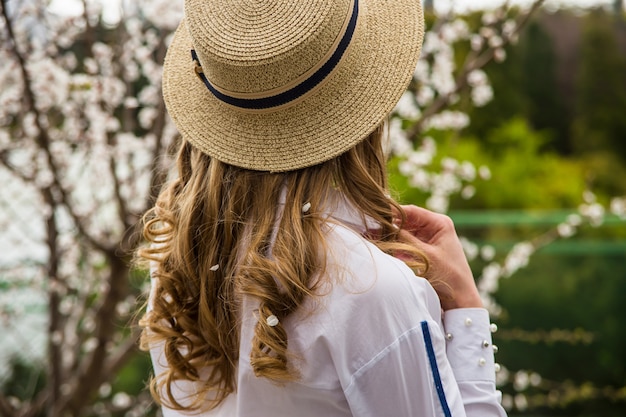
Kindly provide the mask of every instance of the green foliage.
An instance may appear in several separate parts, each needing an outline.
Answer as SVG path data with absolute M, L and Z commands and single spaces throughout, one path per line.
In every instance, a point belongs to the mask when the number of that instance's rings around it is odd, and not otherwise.
M 584 166 L 579 162 L 542 149 L 548 140 L 546 133 L 533 131 L 525 120 L 519 117 L 510 120 L 491 130 L 481 139 L 474 137 L 457 137 L 452 134 L 438 134 L 438 155 L 437 164 L 445 157 L 451 157 L 461 161 L 470 161 L 476 166 L 488 166 L 493 176 L 489 181 L 477 180 L 474 184 L 477 193 L 471 200 L 465 200 L 459 196 L 453 198 L 452 205 L 455 209 L 480 208 L 487 209 L 534 209 L 569 208 L 577 206 L 585 189 L 584 174 Z M 414 189 L 408 189 L 408 181 L 397 171 L 398 161 L 392 161 L 390 167 L 392 188 L 402 190 L 401 198 L 404 202 L 421 203 L 426 199 L 424 193 Z
M 626 161 L 626 118 L 624 114 L 626 107 L 626 58 L 618 46 L 613 17 L 599 9 L 590 14 L 585 22 L 581 50 L 581 63 L 578 82 L 577 118 L 574 127 L 574 134 L 573 138 L 575 149 L 581 153 L 593 152 L 606 149 L 610 149 L 617 153 Z
M 521 90 L 525 93 L 526 101 L 525 113 L 533 128 L 542 131 L 549 132 L 550 140 L 546 145 L 562 153 L 569 153 L 571 149 L 568 139 L 569 132 L 568 117 L 563 101 L 557 86 L 556 57 L 552 40 L 538 22 L 532 21 L 526 29 L 519 46 L 521 57 Z
M 472 207 L 513 208 L 522 208 L 526 209 L 572 207 L 576 206 L 585 187 L 581 166 L 575 162 L 551 152 L 543 152 L 542 149 L 548 141 L 547 134 L 531 130 L 526 120 L 515 118 L 489 132 L 483 140 L 473 139 L 464 140 L 459 146 L 459 152 L 465 159 L 489 166 L 492 173 L 492 180 L 477 184 L 477 197 L 471 201 Z
M 472 124 L 465 130 L 465 134 L 481 138 L 488 134 L 491 129 L 504 123 L 516 114 L 524 117 L 528 99 L 522 86 L 524 78 L 522 63 L 522 55 L 519 48 L 508 46 L 506 50 L 506 60 L 501 63 L 492 62 L 484 68 L 493 89 L 494 99 L 482 107 L 471 107 L 467 109 Z
M 19 357 L 14 357 L 10 364 L 10 376 L 3 382 L 1 392 L 7 397 L 13 397 L 20 401 L 28 400 L 35 397 L 45 388 L 46 384 L 45 374 L 41 368 L 41 364 L 35 364 L 29 361 Z M 43 412 L 40 414 L 32 417 L 38 417 L 43 416 Z
M 137 395 L 146 389 L 148 380 L 147 376 L 152 373 L 152 365 L 148 354 L 138 352 L 117 374 L 115 379 L 112 384 L 113 392 L 124 392 L 133 395 Z
M 618 390 L 626 385 L 626 335 L 622 330 L 626 312 L 623 296 L 626 292 L 626 266 L 623 255 L 598 257 L 586 256 L 550 256 L 538 254 L 527 268 L 519 272 L 513 279 L 502 281 L 497 297 L 505 311 L 499 322 L 503 331 L 502 336 L 506 336 L 506 329 L 521 329 L 532 332 L 554 329 L 591 332 L 593 340 L 564 340 L 553 342 L 528 343 L 514 338 L 501 338 L 496 334 L 495 339 L 500 348 L 497 359 L 511 369 L 523 369 L 539 372 L 544 380 L 538 390 L 546 395 L 550 392 L 557 398 L 551 408 L 570 416 L 580 415 L 615 416 L 626 407 L 626 398 L 622 398 Z M 602 389 L 587 400 L 579 391 L 574 398 L 567 397 L 568 385 L 580 387 L 589 384 Z M 509 386 L 505 391 L 515 391 Z

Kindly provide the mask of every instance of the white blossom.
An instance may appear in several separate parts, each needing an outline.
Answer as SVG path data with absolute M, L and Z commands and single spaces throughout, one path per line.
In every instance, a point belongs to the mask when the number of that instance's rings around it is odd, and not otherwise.
M 501 403 L 503 407 L 507 410 L 511 410 L 513 407 L 513 397 L 509 394 L 504 394 L 502 397 Z
M 505 49 L 501 48 L 497 48 L 494 52 L 494 60 L 499 63 L 504 61 L 506 58 L 506 53 Z
M 597 203 L 592 203 L 590 204 L 584 204 L 579 207 L 579 212 L 584 218 L 588 219 L 592 226 L 597 227 L 603 224 L 605 215 L 605 208 L 601 204 Z
M 427 82 L 429 80 L 430 72 L 430 67 L 428 62 L 424 59 L 420 59 L 417 63 L 414 71 L 413 78 L 417 81 L 423 83 Z
M 435 96 L 434 90 L 430 87 L 426 85 L 422 85 L 417 91 L 415 98 L 418 104 L 423 107 L 431 103 Z
M 517 25 L 515 21 L 511 19 L 508 19 L 503 23 L 502 28 L 502 33 L 506 38 L 510 38 L 513 34 L 515 31 L 517 27 Z
M 514 396 L 514 400 L 515 408 L 521 411 L 527 410 L 528 406 L 528 401 L 525 395 L 520 393 Z
M 502 272 L 502 267 L 498 263 L 492 262 L 486 266 L 483 270 L 481 275 L 478 281 L 478 288 L 481 293 L 492 294 L 496 292 L 498 288 L 499 282 Z
M 484 180 L 488 180 L 491 179 L 491 172 L 488 166 L 483 165 L 479 167 L 478 173 L 480 178 Z
M 586 204 L 592 204 L 596 202 L 597 201 L 597 197 L 596 196 L 593 192 L 589 190 L 585 190 L 583 193 L 583 199 Z
M 164 29 L 173 30 L 177 27 L 182 17 L 182 13 L 183 9 L 181 0 L 140 0 L 139 5 L 143 6 L 142 9 L 146 13 L 146 17 L 157 26 Z
M 469 117 L 464 113 L 457 111 L 448 110 L 444 110 L 430 119 L 427 124 L 429 128 L 432 128 L 440 130 L 445 130 L 449 129 L 454 130 L 461 130 L 469 125 Z
M 491 86 L 489 85 L 481 85 L 474 87 L 471 91 L 471 96 L 473 104 L 477 107 L 481 107 L 485 105 L 490 102 L 493 98 L 494 94 Z
M 481 18 L 483 25 L 487 26 L 495 24 L 498 20 L 498 19 L 495 13 L 490 11 L 487 11 L 483 13 Z
M 534 253 L 535 249 L 533 245 L 529 242 L 520 242 L 515 245 L 509 253 L 506 258 L 504 263 L 503 276 L 505 277 L 509 277 L 520 269 L 524 267 L 528 264 L 530 256 Z
M 626 218 L 626 198 L 622 197 L 620 198 L 613 198 L 610 203 L 610 212 L 615 215 L 623 219 Z
M 465 20 L 459 18 L 451 22 L 445 24 L 439 29 L 440 36 L 443 41 L 451 44 L 467 37 L 469 33 L 469 28 Z
M 494 247 L 491 245 L 483 245 L 480 250 L 481 258 L 486 261 L 491 261 L 495 256 L 496 251 Z
M 112 401 L 113 406 L 117 408 L 126 408 L 132 405 L 132 398 L 126 393 L 122 392 L 118 392 L 113 396 Z
M 497 386 L 501 386 L 509 382 L 510 375 L 509 371 L 504 365 L 500 364 L 500 371 L 496 373 L 496 384 Z M 504 397 L 503 400 L 503 406 L 505 406 L 505 408 L 511 408 L 504 405 Z
M 557 231 L 560 237 L 566 238 L 574 235 L 576 231 L 575 227 L 568 223 L 560 223 L 557 227 Z
M 433 194 L 427 199 L 426 203 L 426 207 L 431 210 L 440 213 L 447 213 L 449 205 L 449 200 L 446 195 L 437 194 Z
M 491 48 L 498 48 L 502 46 L 503 46 L 504 43 L 502 38 L 500 36 L 494 35 L 489 38 L 488 43 Z
M 466 200 L 470 199 L 474 196 L 476 192 L 476 188 L 472 185 L 468 185 L 464 187 L 463 187 L 461 191 L 461 197 Z
M 459 239 L 463 248 L 465 255 L 469 261 L 471 261 L 476 258 L 479 252 L 478 246 L 477 244 L 462 236 Z
M 470 45 L 472 50 L 474 51 L 478 51 L 482 48 L 484 43 L 484 39 L 482 36 L 475 34 L 470 37 Z
M 488 84 L 488 80 L 487 75 L 482 69 L 475 69 L 468 73 L 467 78 L 468 84 L 473 87 L 482 86 Z
M 417 119 L 420 115 L 420 111 L 415 102 L 415 97 L 410 91 L 406 91 L 401 97 L 399 101 L 395 107 L 395 112 L 401 117 L 405 119 L 412 120 Z
M 582 224 L 582 218 L 580 215 L 576 214 L 571 214 L 567 216 L 566 223 L 572 226 L 576 227 Z

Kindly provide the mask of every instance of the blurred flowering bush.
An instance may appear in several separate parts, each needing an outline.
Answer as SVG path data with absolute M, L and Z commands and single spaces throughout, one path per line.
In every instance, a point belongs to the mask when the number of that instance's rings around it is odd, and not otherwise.
M 138 227 L 141 214 L 152 205 L 171 165 L 171 153 L 180 137 L 166 114 L 160 91 L 161 65 L 170 35 L 181 18 L 182 2 L 161 0 L 125 2 L 120 22 L 104 22 L 99 2 L 83 0 L 84 13 L 70 18 L 49 13 L 44 0 L 10 2 L 3 0 L 0 26 L 0 175 L 3 185 L 0 189 L 0 224 L 7 237 L 0 249 L 0 324 L 7 335 L 0 347 L 5 353 L 0 364 L 4 387 L 0 397 L 0 415 L 27 416 L 143 415 L 154 411 L 148 393 L 139 390 L 147 375 L 134 376 L 139 387 L 130 387 L 116 376 L 132 374 L 138 332 L 129 325 L 146 283 L 145 272 L 130 270 L 131 253 L 142 242 Z M 483 67 L 489 62 L 506 60 L 506 46 L 515 42 L 529 15 L 540 5 L 541 0 L 524 12 L 503 7 L 483 14 L 477 25 L 452 15 L 432 17 L 412 86 L 402 98 L 390 121 L 392 160 L 410 186 L 425 193 L 425 206 L 446 213 L 453 195 L 470 198 L 476 193 L 475 181 L 487 181 L 493 176 L 489 167 L 438 155 L 437 132 L 461 130 L 471 122 L 465 107 L 486 105 L 495 95 Z M 606 210 L 589 193 L 579 213 L 546 234 L 518 244 L 498 262 L 492 247 L 481 247 L 464 238 L 467 255 L 490 261 L 477 275 L 484 300 L 496 316 L 500 310 L 492 295 L 497 291 L 499 277 L 509 276 L 526 265 L 535 250 L 553 239 L 572 236 L 583 222 L 600 223 Z M 520 385 L 539 385 L 540 375 L 505 372 L 500 382 Z M 615 199 L 610 208 L 622 216 L 625 212 L 624 200 Z M 524 405 L 525 398 L 517 396 L 508 405 Z M 10 366 L 6 351 L 15 359 Z

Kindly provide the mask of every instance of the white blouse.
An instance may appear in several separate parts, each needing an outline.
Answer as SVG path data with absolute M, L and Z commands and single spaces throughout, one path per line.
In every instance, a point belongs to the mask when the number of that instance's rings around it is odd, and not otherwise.
M 244 300 L 236 393 L 230 395 L 218 408 L 205 412 L 185 413 L 163 407 L 164 417 L 188 416 L 323 417 L 455 417 L 470 416 L 479 417 L 506 416 L 495 386 L 495 368 L 488 313 L 483 309 L 459 309 L 442 312 L 438 297 L 429 282 L 416 276 L 403 262 L 384 253 L 361 236 L 364 227 L 355 214 L 343 207 L 336 210 L 332 216 L 339 221 L 328 234 L 331 251 L 328 268 L 329 283 L 321 288 L 319 297 L 305 302 L 301 309 L 282 321 L 289 336 L 289 351 L 293 352 L 301 377 L 297 382 L 279 386 L 254 375 L 249 362 L 252 335 L 255 322 L 255 302 Z M 150 348 L 156 377 L 167 367 L 161 344 Z M 179 382 L 172 388 L 176 398 L 183 403 L 195 390 L 192 382 Z

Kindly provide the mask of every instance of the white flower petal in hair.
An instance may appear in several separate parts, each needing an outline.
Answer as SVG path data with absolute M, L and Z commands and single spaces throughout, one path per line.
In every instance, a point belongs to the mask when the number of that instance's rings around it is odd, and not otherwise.
M 210 271 L 217 271 L 219 268 L 219 264 L 217 264 L 213 265 L 211 268 L 210 266 Z
M 279 324 L 279 320 L 275 315 L 271 315 L 267 317 L 266 322 L 270 327 L 274 327 Z
M 306 202 L 302 207 L 302 211 L 303 213 L 307 213 L 310 209 L 311 208 L 311 204 L 310 202 Z

